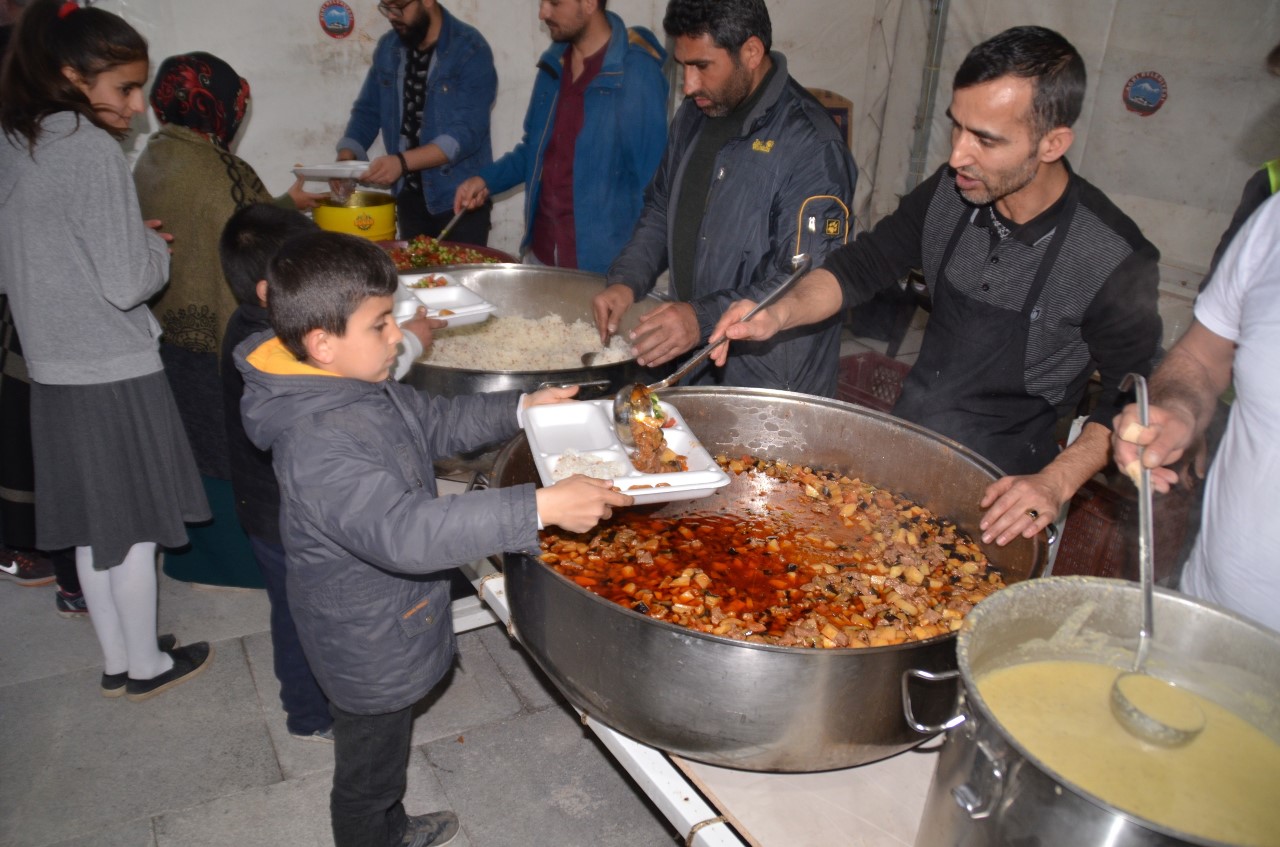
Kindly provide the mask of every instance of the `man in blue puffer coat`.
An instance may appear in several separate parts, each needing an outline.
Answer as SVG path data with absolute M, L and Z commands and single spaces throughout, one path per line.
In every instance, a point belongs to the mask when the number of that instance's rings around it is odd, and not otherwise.
M 643 193 L 656 168 L 666 145 L 666 102 L 668 87 L 661 68 L 666 54 L 650 30 L 626 27 L 620 17 L 605 10 L 607 0 L 564 0 L 540 5 L 540 17 L 549 29 L 554 44 L 541 56 L 520 144 L 458 188 L 454 211 L 481 206 L 490 196 L 522 184 L 526 187 L 524 210 L 525 230 L 520 249 L 526 261 L 603 273 L 629 238 L 643 204 Z

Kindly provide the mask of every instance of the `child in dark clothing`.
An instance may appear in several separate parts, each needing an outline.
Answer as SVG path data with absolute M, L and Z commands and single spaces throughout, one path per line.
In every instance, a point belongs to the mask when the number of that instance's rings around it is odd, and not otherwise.
M 261 449 L 271 449 L 281 496 L 281 534 L 286 556 L 289 603 L 304 650 L 334 715 L 335 765 L 331 810 L 336 847 L 436 847 L 452 840 L 459 827 L 452 811 L 407 817 L 402 804 L 413 707 L 452 667 L 455 649 L 445 569 L 503 550 L 537 550 L 539 526 L 553 524 L 583 532 L 633 499 L 612 489 L 612 481 L 576 476 L 539 490 L 533 484 L 438 497 L 432 459 L 507 439 L 518 431 L 520 409 L 569 399 L 577 389 L 547 388 L 525 397 L 514 391 L 447 398 L 430 396 L 388 379 L 402 332 L 391 319 L 397 275 L 387 254 L 367 240 L 319 231 L 290 239 L 269 263 L 269 319 L 275 332 L 250 337 L 235 350 L 235 361 L 246 382 L 241 411 L 248 437 Z
M 218 248 L 223 273 L 239 305 L 227 322 L 221 353 L 220 367 L 231 476 L 237 516 L 249 540 L 266 586 L 271 611 L 270 620 L 274 665 L 288 732 L 298 739 L 332 741 L 332 721 L 327 701 L 307 663 L 287 603 L 285 576 L 285 553 L 279 532 L 279 493 L 269 453 L 255 447 L 245 433 L 239 410 L 245 384 L 231 357 L 236 346 L 249 336 L 270 329 L 266 304 L 266 272 L 269 259 L 289 237 L 318 229 L 314 223 L 298 212 L 267 204 L 254 204 L 236 212 L 224 227 Z
M 231 357 L 237 345 L 249 336 L 269 329 L 266 274 L 269 260 L 286 240 L 293 236 L 318 230 L 311 220 L 295 211 L 264 203 L 239 209 L 225 224 L 218 247 L 223 274 L 240 305 L 228 320 L 221 355 L 220 365 L 232 484 L 239 522 L 248 536 L 266 586 L 270 605 L 274 672 L 281 686 L 280 695 L 289 733 L 299 740 L 331 742 L 333 738 L 328 703 L 306 661 L 287 602 L 288 594 L 285 579 L 285 552 L 279 537 L 279 491 L 269 452 L 257 449 L 246 436 L 239 410 L 245 384 Z M 445 324 L 419 317 L 405 323 L 405 348 L 398 362 L 397 373 L 406 372 L 410 364 L 431 341 L 431 328 Z

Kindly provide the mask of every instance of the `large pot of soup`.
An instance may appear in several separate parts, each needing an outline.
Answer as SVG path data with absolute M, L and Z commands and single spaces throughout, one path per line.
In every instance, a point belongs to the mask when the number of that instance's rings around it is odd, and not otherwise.
M 573 704 L 613 728 L 644 743 L 695 760 L 746 770 L 791 772 L 839 769 L 891 756 L 924 740 L 904 722 L 899 691 L 901 673 L 914 666 L 944 671 L 955 667 L 954 633 L 892 646 L 829 649 L 754 643 L 696 631 L 645 615 L 589 592 L 533 556 L 507 554 L 503 565 L 515 636 Z M 839 471 L 902 494 L 976 535 L 981 493 L 999 474 L 994 467 L 963 447 L 929 431 L 881 413 L 829 399 L 766 389 L 687 387 L 662 392 L 709 453 L 746 454 Z M 661 513 L 678 518 L 771 506 L 760 490 L 736 490 L 737 482 L 711 497 L 662 505 Z M 1006 581 L 1014 582 L 1040 574 L 1046 553 L 1042 536 L 984 551 Z M 505 446 L 494 465 L 493 482 L 500 486 L 538 480 L 528 443 L 522 435 Z M 922 711 L 939 720 L 953 708 L 954 692 L 921 685 Z
M 1164 748 L 1145 744 L 1127 733 L 1109 711 L 1109 690 L 1118 672 L 1131 666 L 1140 623 L 1140 588 L 1136 583 L 1088 577 L 1051 577 L 1013 586 L 986 599 L 968 617 L 957 639 L 958 672 L 964 683 L 957 725 L 948 730 L 919 829 L 915 847 L 1034 845 L 1041 847 L 1132 847 L 1152 845 L 1275 845 L 1280 843 L 1280 803 L 1280 635 L 1234 614 L 1159 588 L 1154 596 L 1155 637 L 1145 670 L 1199 697 L 1206 719 L 1204 732 L 1182 748 Z
M 582 354 L 602 351 L 592 315 L 592 298 L 606 287 L 604 276 L 575 270 L 519 264 L 475 264 L 433 268 L 495 305 L 497 309 L 485 323 L 436 331 L 434 348 L 413 366 L 405 382 L 443 397 L 515 389 L 531 392 L 547 384 L 581 384 L 580 400 L 603 396 L 636 381 L 653 382 L 658 376 L 637 366 L 634 357 L 625 353 L 602 357 L 606 363 L 585 365 Z M 660 300 L 645 297 L 626 312 L 613 346 L 618 348 L 641 315 L 660 304 Z

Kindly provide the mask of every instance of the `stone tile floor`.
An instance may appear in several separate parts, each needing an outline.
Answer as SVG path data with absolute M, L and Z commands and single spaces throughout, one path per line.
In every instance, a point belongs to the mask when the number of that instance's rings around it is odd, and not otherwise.
M 160 631 L 176 633 L 184 643 L 204 639 L 215 643 L 215 662 L 203 676 L 143 704 L 99 695 L 100 654 L 89 621 L 64 620 L 55 614 L 53 587 L 25 588 L 0 583 L 0 838 L 5 847 L 322 847 L 331 845 L 327 808 L 332 762 L 331 746 L 292 739 L 286 732 L 271 663 L 267 602 L 263 591 L 208 588 L 177 582 L 161 574 Z M 406 806 L 411 814 L 447 807 L 458 812 L 464 828 L 457 847 L 537 847 L 541 845 L 671 845 L 677 835 L 499 626 L 460 634 L 460 660 L 447 685 L 429 697 L 415 723 Z

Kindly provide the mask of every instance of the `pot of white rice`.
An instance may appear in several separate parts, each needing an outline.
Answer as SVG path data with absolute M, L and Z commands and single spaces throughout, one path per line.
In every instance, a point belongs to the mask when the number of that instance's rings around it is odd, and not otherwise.
M 583 388 L 578 397 L 588 399 L 613 393 L 627 383 L 653 381 L 654 375 L 637 366 L 624 338 L 643 314 L 661 302 L 648 297 L 629 309 L 608 348 L 601 345 L 592 314 L 592 298 L 606 287 L 605 276 L 573 270 L 518 264 L 454 265 L 440 270 L 497 307 L 493 315 L 483 323 L 435 331 L 433 346 L 413 367 L 406 381 L 432 393 L 448 396 L 515 389 L 533 391 L 546 384 L 580 384 Z M 582 354 L 589 352 L 601 353 L 592 367 L 582 365 Z

